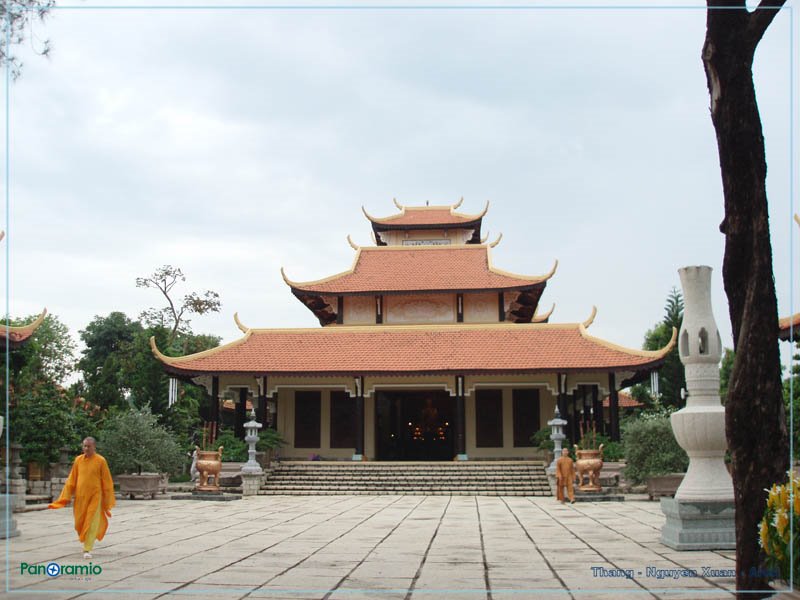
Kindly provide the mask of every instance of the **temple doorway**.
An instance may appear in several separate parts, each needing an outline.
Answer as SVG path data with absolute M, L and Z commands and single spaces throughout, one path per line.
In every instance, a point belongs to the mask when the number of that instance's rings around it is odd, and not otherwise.
M 376 391 L 376 460 L 419 461 L 450 461 L 455 455 L 455 399 L 445 390 L 397 391 Z

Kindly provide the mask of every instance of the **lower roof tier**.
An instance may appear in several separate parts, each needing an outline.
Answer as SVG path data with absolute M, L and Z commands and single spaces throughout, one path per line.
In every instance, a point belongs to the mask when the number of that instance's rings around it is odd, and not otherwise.
M 152 351 L 170 374 L 190 377 L 215 374 L 261 374 L 354 375 L 383 374 L 444 373 L 468 374 L 475 373 L 606 371 L 649 371 L 659 366 L 674 345 L 677 331 L 668 345 L 656 352 L 628 349 L 589 335 L 583 323 L 565 324 L 500 324 L 485 325 L 395 326 L 346 326 L 306 329 L 247 329 L 241 339 L 219 347 L 185 357 L 168 357 L 160 352 L 151 337 Z

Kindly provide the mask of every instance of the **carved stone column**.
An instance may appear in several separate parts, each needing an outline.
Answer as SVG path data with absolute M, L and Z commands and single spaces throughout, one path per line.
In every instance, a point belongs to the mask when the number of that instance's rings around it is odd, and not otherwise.
M 725 433 L 725 412 L 719 398 L 719 363 L 722 352 L 721 341 L 712 311 L 710 280 L 712 269 L 707 266 L 693 266 L 679 269 L 684 299 L 684 316 L 678 339 L 680 358 L 685 367 L 687 387 L 687 400 L 686 407 L 672 414 L 670 419 L 675 438 L 690 457 L 689 468 L 674 498 L 662 498 L 661 507 L 667 518 L 662 534 L 662 542 L 671 547 L 679 549 L 732 549 L 735 545 L 733 490 L 732 481 L 724 462 L 727 445 Z

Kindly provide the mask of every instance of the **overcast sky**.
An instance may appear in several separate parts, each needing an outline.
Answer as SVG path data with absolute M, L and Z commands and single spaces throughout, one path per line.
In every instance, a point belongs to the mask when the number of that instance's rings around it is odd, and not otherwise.
M 463 212 L 477 212 L 491 200 L 483 231 L 505 234 L 492 256 L 496 267 L 525 274 L 545 274 L 557 258 L 560 266 L 541 299 L 543 308 L 557 304 L 551 322 L 582 322 L 595 304 L 599 311 L 590 333 L 638 349 L 646 330 L 660 320 L 669 288 L 680 285 L 676 269 L 693 263 L 713 266 L 713 306 L 725 346 L 733 345 L 720 272 L 725 241 L 719 230 L 723 206 L 717 151 L 701 57 L 706 12 L 695 9 L 461 9 L 263 10 L 218 9 L 105 10 L 90 2 L 63 2 L 18 53 L 24 62 L 23 76 L 10 87 L 10 207 L 2 253 L 9 252 L 9 312 L 15 317 L 50 309 L 76 334 L 95 316 L 118 310 L 132 317 L 161 301 L 155 291 L 135 288 L 135 279 L 166 263 L 180 266 L 189 278 L 184 291 L 212 289 L 220 293 L 222 313 L 194 319 L 193 328 L 231 341 L 241 336 L 231 317 L 236 310 L 247 326 L 319 327 L 314 315 L 292 296 L 278 269 L 299 281 L 325 277 L 350 268 L 354 253 L 344 238 L 370 244 L 370 227 L 360 207 L 379 217 L 395 213 L 392 197 L 405 204 L 451 204 L 464 196 Z M 800 310 L 791 304 L 791 255 L 799 266 L 790 184 L 790 13 L 779 14 L 759 47 L 754 70 L 766 142 L 772 241 L 780 315 Z M 47 37 L 53 44 L 49 60 L 31 53 Z

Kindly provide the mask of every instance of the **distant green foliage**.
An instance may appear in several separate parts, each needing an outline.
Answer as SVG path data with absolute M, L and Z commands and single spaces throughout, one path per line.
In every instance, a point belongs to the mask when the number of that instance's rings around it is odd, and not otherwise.
M 622 443 L 613 441 L 607 436 L 598 434 L 596 438 L 596 447 L 599 448 L 600 444 L 603 444 L 603 457 L 604 461 L 615 462 L 622 460 L 624 457 L 624 449 Z
M 669 343 L 673 333 L 673 328 L 679 331 L 682 323 L 684 304 L 680 291 L 673 287 L 668 295 L 664 309 L 664 318 L 651 329 L 646 332 L 643 349 L 652 351 L 661 349 Z M 680 390 L 686 386 L 684 368 L 679 356 L 677 343 L 666 356 L 663 364 L 659 370 L 659 383 L 660 403 L 666 406 L 683 407 L 686 402 L 680 398 Z M 651 394 L 650 383 L 647 381 L 635 386 L 632 390 L 632 396 L 640 401 L 645 401 Z M 649 400 L 644 403 L 649 406 L 653 400 Z
M 627 464 L 624 473 L 626 478 L 635 483 L 641 483 L 649 476 L 665 474 L 675 472 L 684 472 L 688 467 L 688 457 L 684 450 L 677 443 L 667 416 L 653 415 L 652 417 L 641 419 L 631 419 L 626 422 L 623 432 L 624 453 Z
M 144 471 L 166 472 L 171 473 L 179 471 L 184 464 L 185 458 L 172 433 L 158 423 L 158 419 L 150 410 L 149 405 L 139 409 L 128 409 L 112 415 L 108 418 L 98 440 L 98 452 L 106 458 L 112 473 L 140 473 Z
M 732 371 L 735 358 L 735 354 L 733 350 L 729 348 L 724 348 L 719 372 L 720 378 L 720 394 L 723 405 L 725 404 L 727 397 L 730 378 Z

